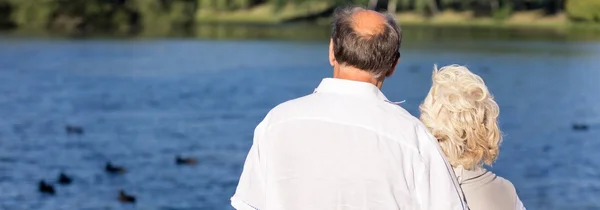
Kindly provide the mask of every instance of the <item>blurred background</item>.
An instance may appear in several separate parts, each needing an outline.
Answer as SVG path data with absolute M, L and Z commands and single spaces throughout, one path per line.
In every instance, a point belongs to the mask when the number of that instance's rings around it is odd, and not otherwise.
M 482 76 L 499 103 L 501 110 L 500 121 L 504 136 L 500 157 L 491 170 L 513 182 L 527 209 L 561 210 L 600 209 L 600 140 L 600 66 L 600 0 L 199 0 L 0 0 L 0 209 L 15 210 L 52 209 L 151 209 L 164 210 L 205 209 L 229 209 L 229 199 L 235 189 L 246 154 L 252 142 L 253 129 L 270 109 L 281 102 L 311 93 L 323 78 L 332 75 L 327 56 L 331 14 L 336 5 L 355 4 L 395 14 L 404 31 L 400 63 L 394 76 L 386 81 L 383 91 L 393 101 L 407 100 L 402 106 L 418 117 L 418 106 L 428 91 L 433 65 L 462 64 Z

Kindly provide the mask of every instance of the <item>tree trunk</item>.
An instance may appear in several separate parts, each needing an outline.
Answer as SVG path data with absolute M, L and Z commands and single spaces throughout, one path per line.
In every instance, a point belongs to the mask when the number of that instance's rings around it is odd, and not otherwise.
M 396 13 L 397 5 L 397 0 L 389 0 L 388 3 L 388 13 Z
M 375 10 L 378 3 L 378 0 L 369 0 L 368 9 Z
M 439 9 L 437 3 L 437 1 L 435 0 L 429 0 L 428 5 L 429 3 L 429 8 L 432 15 L 433 16 L 437 15 L 439 13 Z
M 563 12 L 564 5 L 564 1 L 562 0 L 555 0 L 556 12 L 559 13 Z
M 499 9 L 499 4 L 498 0 L 491 0 L 490 2 L 490 6 L 491 12 L 492 14 Z

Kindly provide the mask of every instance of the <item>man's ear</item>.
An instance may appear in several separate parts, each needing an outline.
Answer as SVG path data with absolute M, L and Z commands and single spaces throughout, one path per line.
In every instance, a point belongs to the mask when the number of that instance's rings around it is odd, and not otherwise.
M 397 58 L 394 65 L 393 64 L 393 68 L 389 71 L 388 72 L 385 76 L 385 77 L 389 77 L 395 72 L 397 65 L 399 62 L 399 58 Z
M 336 62 L 336 60 L 334 54 L 333 40 L 331 39 L 330 38 L 329 53 L 329 61 L 331 66 L 335 66 Z

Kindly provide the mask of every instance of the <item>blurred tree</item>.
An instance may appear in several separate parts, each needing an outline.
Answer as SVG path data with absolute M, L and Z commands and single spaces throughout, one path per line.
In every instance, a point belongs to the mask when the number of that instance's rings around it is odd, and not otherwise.
M 600 22 L 600 0 L 566 0 L 566 10 L 570 18 L 577 21 L 581 21 Z
M 397 9 L 397 2 L 398 4 L 397 0 L 389 0 L 388 3 L 387 11 L 390 13 L 396 13 Z
M 11 17 L 12 13 L 14 9 L 12 4 L 6 0 L 0 0 L 0 29 L 11 29 L 15 27 L 16 27 L 16 25 Z
M 562 0 L 550 0 L 545 2 L 546 3 L 546 7 L 549 14 L 554 14 L 563 12 L 564 5 L 564 1 Z
M 436 15 L 438 14 L 440 10 L 439 11 L 438 1 L 436 0 L 428 0 L 426 3 L 429 7 L 431 15 Z
M 369 0 L 368 6 L 366 6 L 370 9 L 375 9 L 378 3 L 378 0 Z
M 397 2 L 396 9 L 398 12 L 398 9 L 402 11 L 406 11 L 411 9 L 411 6 L 412 0 L 394 0 Z
M 12 20 L 18 27 L 38 29 L 43 29 L 47 26 L 51 14 L 55 8 L 54 0 L 10 0 L 13 7 L 11 15 Z

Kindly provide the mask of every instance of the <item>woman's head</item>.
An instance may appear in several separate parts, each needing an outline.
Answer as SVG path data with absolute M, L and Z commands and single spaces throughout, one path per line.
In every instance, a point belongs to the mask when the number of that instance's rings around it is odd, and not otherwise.
M 481 77 L 469 71 L 466 67 L 457 65 L 444 66 L 438 70 L 436 66 L 432 76 L 433 84 L 425 100 L 420 106 L 421 115 L 420 119 L 437 139 L 452 166 L 462 166 L 466 169 L 471 169 L 485 164 L 490 165 L 495 161 L 498 155 L 501 135 L 497 122 L 499 114 L 499 107 L 490 93 Z

